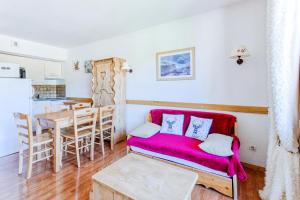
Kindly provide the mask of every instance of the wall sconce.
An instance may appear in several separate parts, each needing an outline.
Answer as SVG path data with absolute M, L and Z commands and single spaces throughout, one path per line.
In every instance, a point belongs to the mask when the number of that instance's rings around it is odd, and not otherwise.
M 122 70 L 123 70 L 127 72 L 132 73 L 133 71 L 132 67 L 130 66 L 129 66 L 128 62 L 124 62 L 122 66 Z
M 240 65 L 243 63 L 243 58 L 247 57 L 251 56 L 250 55 L 246 47 L 242 46 L 241 47 L 233 50 L 230 57 L 232 59 L 236 59 L 237 64 Z

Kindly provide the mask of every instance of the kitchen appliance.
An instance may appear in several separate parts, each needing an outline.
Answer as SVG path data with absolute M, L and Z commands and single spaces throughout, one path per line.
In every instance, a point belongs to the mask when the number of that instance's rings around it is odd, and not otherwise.
M 0 63 L 0 78 L 20 78 L 20 66 L 19 64 L 11 63 Z
M 0 101 L 0 157 L 8 155 L 14 153 L 18 152 L 18 136 L 16 127 L 14 121 L 13 113 L 18 112 L 25 113 L 31 115 L 32 101 L 32 93 L 31 80 L 27 79 L 13 78 L 0 78 L 0 92 L 1 96 Z M 19 68 L 18 73 L 19 75 Z M 8 75 L 8 73 L 5 74 Z

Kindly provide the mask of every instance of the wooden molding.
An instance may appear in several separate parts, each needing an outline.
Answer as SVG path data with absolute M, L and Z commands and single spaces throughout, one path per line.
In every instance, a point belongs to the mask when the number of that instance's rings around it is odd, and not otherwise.
M 141 105 L 160 106 L 171 107 L 188 108 L 195 109 L 216 110 L 221 111 L 240 112 L 245 113 L 264 114 L 268 114 L 268 107 L 258 106 L 249 106 L 233 105 L 213 104 L 192 103 L 182 102 L 175 102 L 161 101 L 141 100 L 126 100 L 127 105 L 128 104 Z M 93 99 L 89 98 L 69 97 L 66 99 L 81 102 L 86 102 L 91 103 Z
M 265 168 L 260 166 L 255 165 L 243 162 L 242 161 L 242 165 L 247 168 L 251 169 L 255 171 L 263 172 L 264 173 L 265 172 Z
M 256 106 L 250 106 L 232 105 L 212 104 L 195 103 L 179 102 L 158 101 L 144 100 L 127 100 L 126 103 L 129 104 L 141 105 L 160 106 L 173 107 L 188 108 L 195 109 L 216 110 L 221 111 L 240 112 L 245 113 L 264 114 L 268 114 L 268 107 Z

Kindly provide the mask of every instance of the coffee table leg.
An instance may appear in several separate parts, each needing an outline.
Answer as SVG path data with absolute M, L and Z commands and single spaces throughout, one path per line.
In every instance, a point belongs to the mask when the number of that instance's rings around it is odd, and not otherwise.
M 54 152 L 53 150 L 54 154 L 54 170 L 55 172 L 59 172 L 60 171 L 60 167 L 61 151 L 60 134 L 60 127 L 59 122 L 55 122 L 54 135 Z

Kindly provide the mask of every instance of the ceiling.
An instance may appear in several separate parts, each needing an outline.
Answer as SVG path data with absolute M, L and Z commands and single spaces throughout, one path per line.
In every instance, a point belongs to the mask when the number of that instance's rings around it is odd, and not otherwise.
M 241 0 L 47 0 L 0 0 L 0 34 L 11 36 L 52 45 L 65 48 L 70 48 L 103 39 L 130 32 L 144 28 L 176 19 L 190 16 L 201 12 L 231 4 Z

